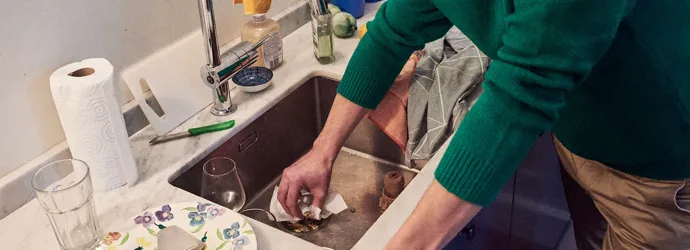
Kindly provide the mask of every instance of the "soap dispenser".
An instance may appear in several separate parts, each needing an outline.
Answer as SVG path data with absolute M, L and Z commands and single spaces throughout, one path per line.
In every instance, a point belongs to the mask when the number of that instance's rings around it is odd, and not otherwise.
M 255 65 L 266 67 L 270 69 L 274 69 L 282 63 L 283 59 L 283 50 L 282 37 L 280 33 L 280 25 L 276 21 L 269 18 L 263 12 L 258 14 L 253 14 L 251 19 L 242 27 L 241 34 L 241 40 L 255 44 L 261 40 L 267 38 L 265 43 L 258 49 L 258 59 Z

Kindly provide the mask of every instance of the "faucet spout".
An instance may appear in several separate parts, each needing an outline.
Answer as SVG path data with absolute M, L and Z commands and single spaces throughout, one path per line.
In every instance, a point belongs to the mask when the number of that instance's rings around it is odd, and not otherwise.
M 218 116 L 228 115 L 232 113 L 236 110 L 236 105 L 232 103 L 230 92 L 231 88 L 229 84 L 229 79 L 237 72 L 251 65 L 256 62 L 258 56 L 257 51 L 258 47 L 262 45 L 265 39 L 255 44 L 247 42 L 242 42 L 225 52 L 221 54 L 217 36 L 216 25 L 212 0 L 198 0 L 201 27 L 204 40 L 207 63 L 201 67 L 201 78 L 212 90 L 213 105 L 211 109 L 211 113 Z
M 201 67 L 201 77 L 205 84 L 212 89 L 213 105 L 211 111 L 212 114 L 220 116 L 228 115 L 232 113 L 236 110 L 236 105 L 231 100 L 229 80 L 235 73 L 245 68 L 250 66 L 258 60 L 258 56 L 257 49 L 266 42 L 267 37 L 254 44 L 247 42 L 241 42 L 228 50 L 227 52 L 221 54 L 216 31 L 216 25 L 212 0 L 199 0 L 198 4 L 199 8 L 201 27 L 205 45 L 207 63 Z
M 215 16 L 214 17 L 213 0 L 198 0 L 201 27 L 202 31 L 205 42 L 205 48 L 206 52 L 207 64 L 212 67 L 217 67 L 221 65 L 220 48 L 218 42 L 217 36 Z

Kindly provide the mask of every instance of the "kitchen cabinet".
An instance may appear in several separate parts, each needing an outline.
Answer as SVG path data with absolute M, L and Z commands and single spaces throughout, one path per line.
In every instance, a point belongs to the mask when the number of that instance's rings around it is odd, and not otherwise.
M 570 217 L 564 193 L 560 175 L 560 166 L 558 157 L 553 145 L 551 133 L 549 133 L 542 136 L 533 146 L 531 150 L 516 172 L 515 179 L 515 187 L 511 229 L 511 249 L 520 250 L 530 250 L 553 249 L 557 246 L 563 234 L 567 229 Z
M 531 250 L 552 249 L 556 248 L 569 225 L 569 215 L 560 178 L 560 168 L 557 155 L 553 147 L 551 133 L 545 133 L 535 143 L 523 162 L 519 166 L 515 174 L 502 189 L 496 200 L 482 210 L 468 225 L 474 225 L 474 235 L 469 241 L 466 234 L 459 235 L 444 249 L 497 250 L 518 250 L 527 249 Z
M 511 210 L 513 193 L 514 177 L 508 181 L 495 200 L 488 206 L 482 209 L 479 213 L 467 226 L 474 226 L 474 235 L 470 239 L 467 234 L 460 234 L 451 242 L 444 249 L 470 249 L 474 250 L 495 249 L 500 249 L 502 250 L 509 249 L 510 238 Z

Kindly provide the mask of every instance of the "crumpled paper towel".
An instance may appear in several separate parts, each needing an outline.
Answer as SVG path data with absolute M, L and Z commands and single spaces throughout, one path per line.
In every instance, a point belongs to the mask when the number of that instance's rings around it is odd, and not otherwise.
M 318 220 L 327 218 L 333 214 L 337 214 L 348 208 L 348 207 L 341 195 L 337 193 L 330 193 L 326 196 L 322 209 L 313 206 L 310 201 L 307 205 L 305 199 L 301 199 L 298 202 L 298 206 L 305 217 Z M 278 193 L 279 187 L 276 186 L 271 200 L 270 211 L 276 218 L 277 222 L 288 221 L 295 221 L 295 219 L 283 209 L 282 205 L 278 202 Z M 302 189 L 302 196 L 310 194 Z

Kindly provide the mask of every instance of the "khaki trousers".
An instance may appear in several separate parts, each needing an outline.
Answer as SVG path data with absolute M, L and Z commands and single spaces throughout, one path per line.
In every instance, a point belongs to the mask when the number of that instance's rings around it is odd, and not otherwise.
M 578 250 L 600 249 L 611 250 L 645 249 L 690 250 L 690 180 L 667 181 L 650 179 L 631 175 L 608 167 L 604 164 L 575 155 L 563 146 L 554 135 L 554 144 L 564 170 L 562 176 L 569 208 L 571 212 Z

